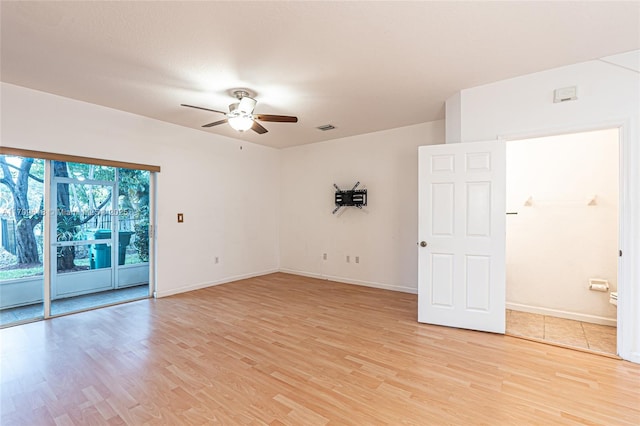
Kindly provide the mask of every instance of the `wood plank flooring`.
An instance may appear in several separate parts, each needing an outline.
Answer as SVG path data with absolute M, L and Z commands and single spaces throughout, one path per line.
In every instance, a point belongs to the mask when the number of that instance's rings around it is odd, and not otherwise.
M 417 296 L 282 274 L 273 274 L 156 300 L 147 300 L 0 330 L 1 425 L 71 425 L 130 424 L 185 425 L 216 424 L 241 425 L 477 425 L 530 425 L 567 424 L 640 425 L 640 365 L 511 337 L 416 323 Z

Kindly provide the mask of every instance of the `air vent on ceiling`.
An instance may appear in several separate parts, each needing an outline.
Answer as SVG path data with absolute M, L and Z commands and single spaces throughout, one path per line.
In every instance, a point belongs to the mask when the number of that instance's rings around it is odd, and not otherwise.
M 330 124 L 325 124 L 327 125 L 321 125 L 316 128 L 322 131 L 327 131 L 335 129 L 335 126 L 334 126 Z

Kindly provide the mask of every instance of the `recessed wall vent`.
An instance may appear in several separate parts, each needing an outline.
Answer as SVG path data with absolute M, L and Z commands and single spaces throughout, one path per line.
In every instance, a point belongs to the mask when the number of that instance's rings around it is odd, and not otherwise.
M 335 129 L 336 127 L 330 124 L 325 124 L 327 125 L 321 125 L 316 128 L 322 131 L 327 131 Z

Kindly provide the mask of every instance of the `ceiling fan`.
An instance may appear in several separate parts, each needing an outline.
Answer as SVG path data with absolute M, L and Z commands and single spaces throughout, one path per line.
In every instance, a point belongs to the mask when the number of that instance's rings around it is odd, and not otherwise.
M 270 122 L 296 123 L 299 120 L 294 116 L 263 114 L 253 114 L 257 101 L 249 96 L 249 91 L 237 89 L 232 91 L 233 94 L 239 101 L 229 105 L 229 112 L 225 112 L 207 108 L 185 104 L 181 104 L 181 106 L 219 113 L 226 115 L 225 119 L 203 125 L 202 127 L 211 127 L 222 124 L 227 123 L 233 128 L 238 131 L 243 132 L 250 129 L 259 134 L 263 134 L 269 131 L 255 120 Z

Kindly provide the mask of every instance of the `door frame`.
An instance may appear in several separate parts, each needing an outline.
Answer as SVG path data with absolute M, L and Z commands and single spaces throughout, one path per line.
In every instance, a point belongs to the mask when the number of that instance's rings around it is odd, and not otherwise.
M 49 265 L 48 271 L 46 267 L 43 274 L 43 316 L 26 322 L 39 321 L 95 309 L 96 308 L 88 308 L 61 314 L 51 315 L 52 282 L 55 272 L 55 261 L 52 265 L 51 259 L 54 249 L 55 239 L 52 239 L 53 233 L 46 231 L 51 228 L 55 222 L 55 214 L 43 214 L 43 230 L 43 265 Z M 157 250 L 157 208 L 156 204 L 157 196 L 157 176 L 159 171 L 144 169 L 138 169 L 149 171 L 149 256 L 148 267 L 149 271 L 148 284 L 148 297 L 156 298 L 157 268 L 156 256 Z M 54 179 L 53 175 L 52 160 L 44 158 L 44 164 L 45 168 L 44 172 L 43 195 L 45 212 L 52 212 L 52 198 Z M 112 283 L 118 287 L 117 246 L 119 236 L 118 232 L 112 232 Z M 82 183 L 113 185 L 112 194 L 117 194 L 118 186 L 118 165 L 114 165 L 116 177 L 113 182 L 109 181 L 86 180 Z M 112 211 L 117 207 L 117 195 L 112 195 Z M 116 228 L 117 219 L 112 216 L 112 228 Z M 121 303 L 117 302 L 111 304 L 97 306 L 100 308 Z M 90 240 L 89 243 L 100 242 L 105 240 Z
M 591 125 L 575 126 L 519 133 L 498 134 L 497 139 L 506 142 L 516 140 L 522 140 L 579 133 L 617 128 L 618 132 L 619 165 L 618 174 L 618 246 L 624 256 L 618 257 L 617 282 L 619 297 L 617 308 L 617 337 L 616 348 L 617 354 L 628 360 L 624 355 L 630 352 L 626 350 L 625 342 L 633 342 L 633 328 L 624 326 L 633 322 L 633 302 L 629 296 L 633 295 L 632 283 L 630 279 L 633 275 L 631 262 L 625 260 L 630 258 L 633 253 L 631 237 L 627 237 L 630 233 L 633 225 L 630 211 L 632 207 L 630 203 L 631 197 L 629 193 L 631 175 L 629 136 L 630 119 L 625 119 L 610 121 L 606 121 Z M 633 362 L 640 362 L 637 358 Z M 640 306 L 636 306 L 637 310 Z

